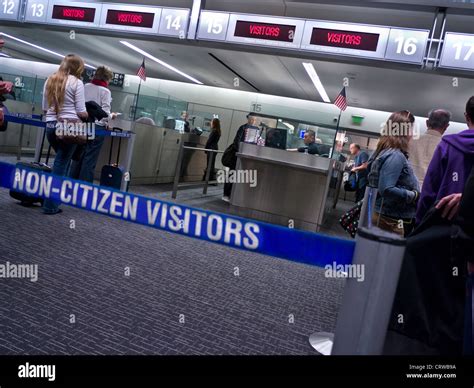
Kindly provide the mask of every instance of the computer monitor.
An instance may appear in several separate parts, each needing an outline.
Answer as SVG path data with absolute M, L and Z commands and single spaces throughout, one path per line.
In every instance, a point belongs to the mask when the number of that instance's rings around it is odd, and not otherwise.
M 266 132 L 265 142 L 265 146 L 268 147 L 286 150 L 287 140 L 287 131 L 286 129 L 276 128 L 268 128 Z

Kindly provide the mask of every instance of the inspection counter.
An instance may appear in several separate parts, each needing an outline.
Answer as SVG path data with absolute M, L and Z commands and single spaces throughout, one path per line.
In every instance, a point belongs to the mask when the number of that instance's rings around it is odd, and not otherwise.
M 239 216 L 252 218 L 271 223 L 312 231 L 318 231 L 322 223 L 334 164 L 334 160 L 320 156 L 260 146 L 255 144 L 241 143 L 237 157 L 237 165 L 236 170 L 250 171 L 255 169 L 257 179 L 256 184 L 252 185 L 248 183 L 237 183 L 233 185 L 231 199 L 231 203 Z

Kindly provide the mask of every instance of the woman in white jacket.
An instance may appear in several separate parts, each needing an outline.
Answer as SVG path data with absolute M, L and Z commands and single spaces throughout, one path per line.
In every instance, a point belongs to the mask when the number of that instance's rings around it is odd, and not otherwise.
M 113 73 L 107 66 L 100 66 L 96 71 L 92 81 L 84 86 L 85 96 L 85 102 L 94 101 L 110 116 L 94 123 L 97 129 L 106 129 L 108 125 L 108 120 L 116 117 L 116 113 L 111 113 L 111 104 L 112 100 L 111 93 L 108 86 L 113 77 Z M 84 147 L 83 152 L 79 160 L 73 160 L 70 167 L 69 176 L 72 178 L 81 180 L 92 183 L 97 162 L 105 137 L 103 136 L 97 136 L 92 140 L 88 141 Z

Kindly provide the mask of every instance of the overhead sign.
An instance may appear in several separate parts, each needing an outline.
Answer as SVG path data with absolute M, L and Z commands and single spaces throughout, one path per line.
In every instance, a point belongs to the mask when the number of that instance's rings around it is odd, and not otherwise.
M 25 13 L 25 22 L 40 23 L 46 23 L 47 21 L 49 0 L 28 0 L 26 4 Z
M 56 24 L 68 26 L 103 29 L 145 34 L 161 35 L 174 37 L 185 38 L 188 28 L 190 10 L 181 8 L 168 8 L 147 6 L 84 2 L 72 2 L 60 0 L 26 0 L 24 22 Z M 8 18 L 20 20 L 18 12 L 14 14 L 8 14 Z M 0 0 L 0 2 L 16 1 L 20 4 L 20 0 Z M 0 11 L 0 20 L 3 15 Z
M 340 23 L 317 21 L 306 21 L 305 30 L 301 45 L 301 49 L 306 50 L 324 52 L 336 54 L 383 59 L 389 35 L 389 28 L 362 25 L 345 23 Z
M 114 4 L 103 4 L 102 9 L 102 14 L 100 20 L 100 26 L 105 29 L 118 30 L 130 32 L 151 33 L 157 34 L 158 31 L 162 9 L 157 7 L 147 7 L 133 6 Z
M 227 32 L 226 41 L 247 44 L 254 44 L 268 46 L 274 46 L 286 48 L 299 48 L 304 29 L 305 20 L 296 19 L 249 15 L 231 14 L 229 19 L 229 23 Z
M 163 8 L 160 25 L 159 32 L 160 35 L 170 36 L 177 37 L 183 39 L 185 38 L 187 33 L 190 14 L 189 9 L 167 8 Z
M 444 43 L 439 65 L 440 67 L 461 69 L 474 71 L 474 34 L 466 34 L 447 32 L 444 39 Z
M 425 55 L 429 37 L 429 30 L 402 29 L 398 28 L 391 28 L 386 50 L 385 57 L 386 60 L 411 63 L 417 64 L 421 64 Z
M 205 11 L 201 11 L 199 25 L 197 33 L 197 39 L 210 40 L 217 40 L 224 41 L 226 38 L 230 15 L 229 13 L 221 12 Z
M 21 1 L 19 0 L 0 0 L 0 19 L 7 20 L 18 20 L 18 17 L 21 5 Z
M 50 0 L 49 2 L 47 22 L 51 24 L 55 24 L 71 26 L 98 27 L 99 25 L 100 16 L 102 5 L 98 3 L 74 2 L 55 0 Z

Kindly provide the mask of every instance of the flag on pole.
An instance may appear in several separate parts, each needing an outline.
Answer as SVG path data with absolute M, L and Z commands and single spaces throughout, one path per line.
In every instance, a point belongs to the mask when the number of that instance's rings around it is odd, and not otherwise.
M 347 107 L 347 103 L 345 87 L 344 87 L 339 94 L 335 100 L 334 103 L 337 107 L 343 111 L 345 111 Z
M 138 70 L 136 75 L 140 77 L 139 78 L 145 82 L 146 80 L 146 73 L 145 62 L 145 58 L 143 58 L 143 60 L 142 64 Z

